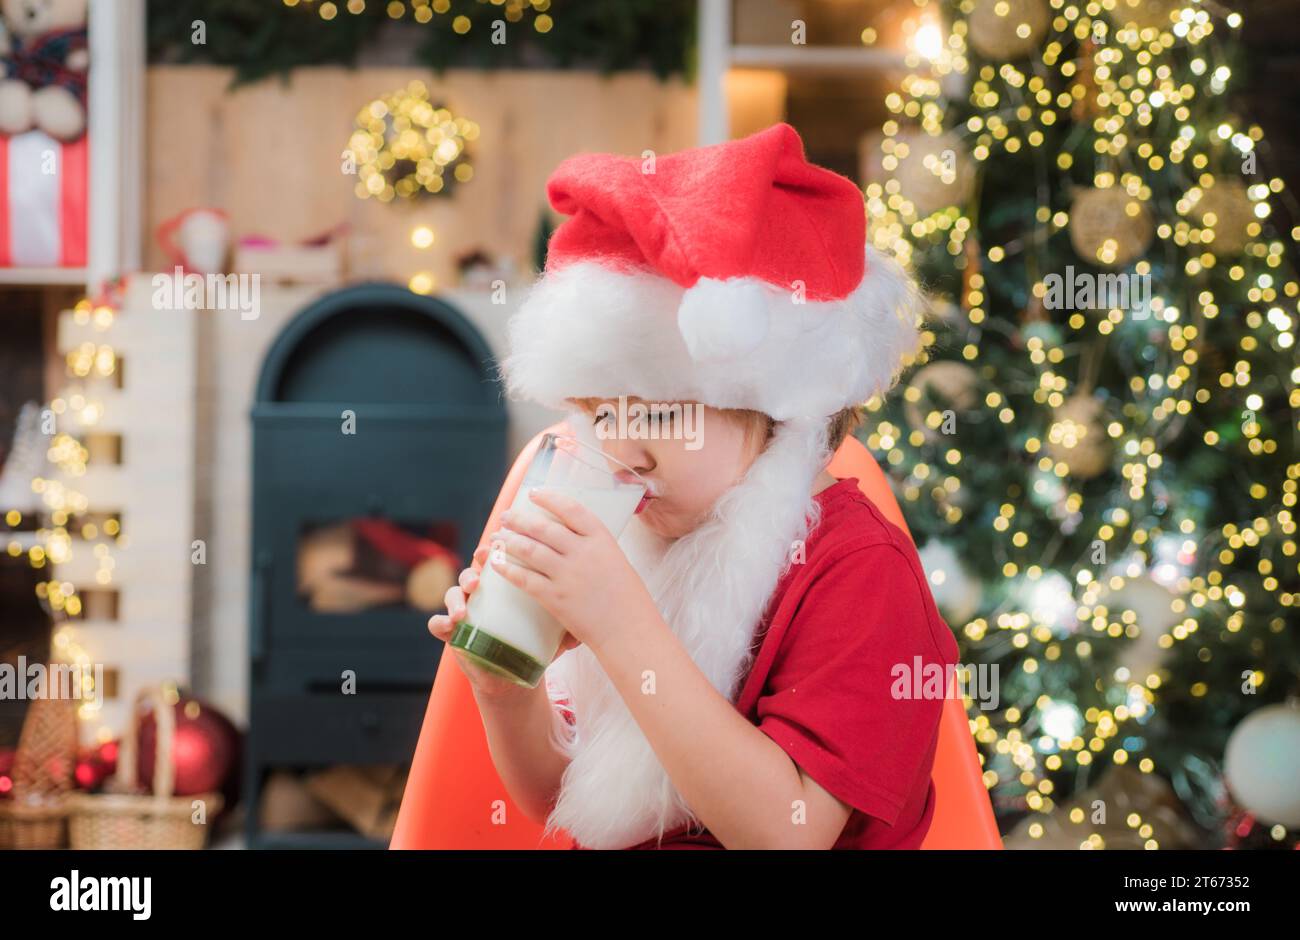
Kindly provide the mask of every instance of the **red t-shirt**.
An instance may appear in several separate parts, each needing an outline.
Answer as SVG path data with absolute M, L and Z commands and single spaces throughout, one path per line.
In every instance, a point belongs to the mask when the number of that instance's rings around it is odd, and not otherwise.
M 806 539 L 803 562 L 793 564 L 778 583 L 756 635 L 759 648 L 735 707 L 777 743 L 806 774 L 853 809 L 834 849 L 918 848 L 931 823 L 935 790 L 930 778 L 943 703 L 942 699 L 894 699 L 896 665 L 913 671 L 916 663 L 954 665 L 959 657 L 956 642 L 937 611 L 913 542 L 861 493 L 857 478 L 850 477 L 831 485 L 816 495 L 822 507 L 822 522 Z M 684 826 L 632 848 L 723 848 L 707 830 L 691 832 Z

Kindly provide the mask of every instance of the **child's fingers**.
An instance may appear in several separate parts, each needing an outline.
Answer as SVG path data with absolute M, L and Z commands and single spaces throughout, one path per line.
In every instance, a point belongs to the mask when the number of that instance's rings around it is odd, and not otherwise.
M 490 547 L 487 543 L 479 546 L 472 555 L 472 568 L 476 571 L 481 572 L 487 561 L 488 555 Z
M 465 617 L 465 594 L 459 586 L 453 586 L 447 590 L 444 596 L 444 603 L 447 609 L 450 622 L 454 624 Z
M 438 614 L 431 617 L 428 623 L 428 627 L 431 634 L 436 638 L 445 641 L 448 639 L 451 633 L 451 622 L 449 617 L 444 614 Z
M 478 585 L 480 578 L 479 571 L 473 568 L 462 569 L 462 571 L 459 576 L 459 586 L 467 597 Z

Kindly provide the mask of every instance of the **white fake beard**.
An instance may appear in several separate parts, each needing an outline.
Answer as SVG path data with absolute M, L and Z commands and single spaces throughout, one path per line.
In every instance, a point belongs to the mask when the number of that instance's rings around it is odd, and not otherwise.
M 763 613 L 796 548 L 820 521 L 820 505 L 811 494 L 813 483 L 828 460 L 825 418 L 798 418 L 778 423 L 773 437 L 740 481 L 718 499 L 704 523 L 676 540 L 659 537 L 633 516 L 619 543 L 646 585 L 665 621 L 715 689 L 733 704 L 756 651 L 751 648 Z M 594 654 L 584 644 L 566 652 L 548 668 L 545 680 L 552 700 L 568 694 L 576 720 L 566 739 L 554 739 L 571 758 L 545 831 L 566 830 L 583 846 L 595 849 L 628 848 L 689 822 L 698 823 Z M 568 422 L 580 439 L 600 447 L 588 420 L 577 415 Z

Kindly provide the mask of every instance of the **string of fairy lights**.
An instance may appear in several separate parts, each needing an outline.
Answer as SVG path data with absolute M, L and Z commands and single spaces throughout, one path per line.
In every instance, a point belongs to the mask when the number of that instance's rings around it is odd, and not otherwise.
M 10 530 L 5 547 L 10 558 L 26 557 L 31 567 L 49 576 L 35 584 L 35 594 L 53 621 L 51 659 L 81 668 L 78 672 L 82 685 L 78 717 L 89 724 L 99 719 L 102 706 L 95 689 L 94 659 L 84 645 L 77 626 L 84 614 L 83 590 L 71 581 L 58 578 L 57 567 L 70 563 L 75 553 L 87 549 L 93 559 L 93 586 L 104 589 L 113 584 L 114 548 L 125 546 L 127 539 L 115 514 L 96 514 L 87 496 L 78 488 L 77 480 L 85 476 L 91 455 L 83 439 L 99 425 L 107 409 L 94 388 L 112 380 L 119 366 L 117 354 L 107 335 L 117 317 L 113 302 L 107 296 L 101 300 L 80 299 L 71 312 L 72 322 L 96 337 L 83 341 L 65 355 L 68 386 L 47 404 L 55 425 L 45 455 L 49 466 L 31 481 L 31 490 L 41 501 L 40 519 L 27 540 L 20 537 L 25 515 L 17 508 L 4 510 L 4 519 Z M 113 738 L 113 730 L 105 726 L 96 729 L 96 738 L 102 742 Z
M 1023 351 L 1033 388 L 954 389 L 1006 428 L 1030 418 L 1011 404 L 1022 392 L 1053 417 L 1021 445 L 1033 468 L 1033 496 L 1049 498 L 1062 520 L 1081 519 L 1085 501 L 1077 479 L 1109 468 L 1114 454 L 1122 484 L 1094 536 L 1113 558 L 1129 560 L 1099 576 L 1084 558 L 1063 577 L 1025 516 L 1042 516 L 1038 507 L 1009 498 L 991 519 L 1006 590 L 994 613 L 954 624 L 971 640 L 1022 652 L 1021 668 L 1032 674 L 1063 656 L 1067 621 L 1081 625 L 1074 653 L 1086 661 L 1096 641 L 1140 634 L 1138 615 L 1113 599 L 1131 582 L 1155 573 L 1172 595 L 1173 622 L 1155 640 L 1162 651 L 1196 638 L 1206 619 L 1233 633 L 1242 629 L 1248 591 L 1238 566 L 1253 557 L 1256 582 L 1276 611 L 1267 628 L 1280 633 L 1289 609 L 1297 606 L 1295 516 L 1300 464 L 1289 465 L 1283 481 L 1252 480 L 1247 489 L 1258 511 L 1252 517 L 1207 531 L 1190 514 L 1165 527 L 1151 524 L 1140 510 L 1161 483 L 1163 446 L 1215 392 L 1239 396 L 1246 417 L 1240 429 L 1252 457 L 1276 454 L 1279 443 L 1256 418 L 1268 396 L 1248 357 L 1265 345 L 1293 350 L 1300 283 L 1284 269 L 1287 245 L 1265 233 L 1272 198 L 1286 195 L 1280 178 L 1242 182 L 1240 168 L 1264 137 L 1259 126 L 1239 126 L 1219 103 L 1233 75 L 1219 53 L 1216 33 L 1240 29 L 1241 15 L 1186 1 L 962 0 L 950 4 L 950 27 L 942 29 L 936 3 L 918 0 L 921 19 L 907 60 L 913 70 L 888 97 L 881 162 L 887 178 L 865 188 L 873 243 L 911 265 L 926 251 L 944 252 L 963 264 L 956 329 L 960 360 L 979 370 L 982 333 L 1006 328 L 990 315 L 987 277 L 1001 264 L 1021 264 L 1030 276 L 1030 308 L 1047 294 L 1047 239 L 1066 232 L 1078 253 L 1102 267 L 1151 276 L 1153 253 L 1195 285 L 1186 299 L 1158 288 L 1140 325 L 1132 308 L 1070 313 L 1064 329 L 1029 315 Z M 1012 703 L 994 715 L 973 709 L 972 732 L 1003 769 L 986 762 L 985 784 L 993 789 L 1013 774 L 1031 811 L 1047 813 L 1056 806 L 1052 773 L 1104 759 L 1151 772 L 1156 766 L 1125 729 L 1157 706 L 1163 682 L 1157 669 L 1131 674 L 1121 666 L 1112 677 L 1124 690 L 1123 703 L 1076 709 L 1056 699 Z M 980 244 L 976 224 L 980 195 L 972 184 L 981 164 L 1009 155 L 1032 156 L 1044 181 L 1055 171 L 1080 171 L 1078 148 L 1048 149 L 1050 127 L 1067 124 L 1093 137 L 1091 182 L 1062 209 L 1044 184 L 1031 232 L 1005 244 Z M 943 522 L 955 528 L 965 518 L 963 465 L 972 455 L 933 446 L 942 414 L 932 410 L 911 428 L 889 421 L 880 397 L 866 404 L 877 415 L 867 443 L 892 466 L 909 503 L 930 499 Z M 1128 376 L 1129 403 L 1117 413 L 1088 409 L 1087 364 L 1073 384 L 1062 367 L 1095 340 L 1138 328 L 1157 332 L 1158 359 L 1143 373 Z M 1202 340 L 1226 301 L 1204 275 L 1224 268 L 1248 307 L 1238 356 L 1216 366 L 1204 361 Z M 1298 432 L 1300 366 L 1289 373 L 1291 421 L 1279 433 Z M 1159 833 L 1136 812 L 1126 822 L 1151 849 L 1159 846 Z M 1176 172 L 1183 190 L 1155 193 L 1147 174 Z M 970 117 L 956 126 L 949 116 L 954 90 L 969 103 Z M 928 363 L 940 337 L 928 325 L 916 365 Z M 1102 835 L 1080 829 L 1081 848 L 1103 848 Z M 1219 431 L 1207 427 L 1202 436 L 1208 448 L 1220 444 Z M 1260 688 L 1274 677 L 1258 669 L 1249 679 Z M 915 384 L 903 392 L 911 404 L 922 400 Z M 1192 77 L 1179 76 L 1175 52 Z M 1171 201 L 1173 217 L 1159 218 Z
M 432 102 L 426 84 L 414 79 L 402 89 L 372 100 L 357 114 L 354 130 L 348 142 L 347 152 L 355 162 L 358 180 L 353 189 L 360 199 L 374 198 L 383 202 L 449 193 L 454 183 L 465 183 L 473 178 L 474 170 L 467 153 L 467 146 L 478 139 L 480 131 L 477 123 Z
M 370 8 L 381 8 L 390 19 L 403 20 L 409 16 L 415 23 L 428 24 L 436 18 L 453 14 L 453 0 L 370 0 Z M 554 25 L 552 17 L 548 14 L 552 0 L 487 0 L 492 6 L 501 8 L 501 16 L 506 22 L 515 23 L 531 18 L 532 29 L 541 34 L 549 32 Z M 368 5 L 366 0 L 282 0 L 285 7 L 311 9 L 324 21 L 335 20 L 342 12 L 355 16 L 366 13 Z M 473 27 L 472 19 L 462 13 L 455 13 L 452 17 L 450 26 L 454 32 L 462 35 L 470 32 Z
M 374 199 L 383 204 L 398 201 L 410 203 L 450 195 L 456 185 L 469 182 L 475 174 L 468 147 L 481 135 L 479 125 L 471 119 L 453 114 L 447 108 L 431 101 L 429 89 L 422 81 L 412 80 L 403 88 L 373 100 L 359 111 L 345 152 L 355 164 L 357 180 L 353 190 L 359 199 Z M 409 233 L 412 247 L 424 253 L 436 242 L 436 231 L 428 224 L 416 224 Z M 428 295 L 436 289 L 438 283 L 433 273 L 424 268 L 411 276 L 407 286 L 415 293 Z

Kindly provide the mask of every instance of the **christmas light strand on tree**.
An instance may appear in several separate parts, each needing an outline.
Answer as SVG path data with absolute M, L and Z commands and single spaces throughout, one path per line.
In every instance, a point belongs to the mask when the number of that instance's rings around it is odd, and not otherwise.
M 111 516 L 99 521 L 89 517 L 90 502 L 74 481 L 85 474 L 90 453 L 83 440 L 103 419 L 106 408 L 94 392 L 94 385 L 111 380 L 118 367 L 117 353 L 106 338 L 84 342 L 67 354 L 66 369 L 71 383 L 38 415 L 40 440 L 48 442 L 44 460 L 36 462 L 38 472 L 30 481 L 30 490 L 39 504 L 40 524 L 31 531 L 24 517 L 33 513 L 32 507 L 0 507 L 0 514 L 9 529 L 4 550 L 13 558 L 25 556 L 31 567 L 49 575 L 35 586 L 37 596 L 53 622 L 52 659 L 78 668 L 82 683 L 78 717 L 85 722 L 94 722 L 100 714 L 92 656 L 82 645 L 76 623 L 84 613 L 83 595 L 72 582 L 58 578 L 56 567 L 70 563 L 76 551 L 89 550 L 94 558 L 95 586 L 104 588 L 113 583 L 113 546 L 126 544 L 118 518 Z M 116 317 L 114 294 L 111 286 L 99 300 L 82 299 L 72 310 L 72 322 L 97 334 L 108 333 Z M 101 727 L 95 734 L 100 742 L 111 738 L 111 730 Z
M 1000 663 L 1000 708 L 971 713 L 996 805 L 1028 811 L 1025 830 L 1043 832 L 1033 813 L 1049 814 L 1113 765 L 1168 774 L 1203 830 L 1223 829 L 1225 807 L 1220 763 L 1228 736 L 1247 714 L 1300 688 L 1300 641 L 1295 626 L 1300 583 L 1294 518 L 1300 475 L 1300 373 L 1294 353 L 1299 283 L 1287 264 L 1288 244 L 1269 227 L 1272 200 L 1289 197 L 1280 179 L 1263 177 L 1256 158 L 1263 131 L 1234 115 L 1226 97 L 1240 15 L 1195 3 L 1050 0 L 963 0 L 942 4 L 947 38 L 891 96 L 879 163 L 886 178 L 867 187 L 873 241 L 913 266 L 937 299 L 924 350 L 900 398 L 868 403 L 875 419 L 867 439 L 895 480 L 918 540 L 937 563 L 930 576 L 969 662 Z M 1079 829 L 1080 847 L 1105 847 L 1101 830 Z M 1273 825 L 1267 839 L 1294 845 L 1297 833 Z M 1153 828 L 1144 845 L 1158 848 L 1162 833 Z

